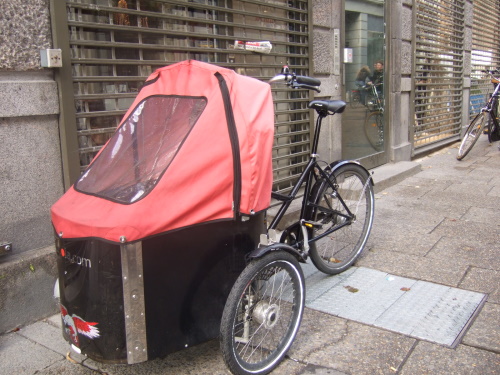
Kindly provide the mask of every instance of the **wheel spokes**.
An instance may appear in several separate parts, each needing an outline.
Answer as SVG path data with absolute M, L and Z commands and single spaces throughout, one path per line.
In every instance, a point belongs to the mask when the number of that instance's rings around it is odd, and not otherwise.
M 235 335 L 235 342 L 239 356 L 248 363 L 256 363 L 260 362 L 276 350 L 284 339 L 283 333 L 287 330 L 290 324 L 293 309 L 287 309 L 284 303 L 293 304 L 293 294 L 294 289 L 292 281 L 288 273 L 283 268 L 275 267 L 271 273 L 262 271 L 262 279 L 257 282 L 261 284 L 257 290 L 253 291 L 251 285 L 240 301 L 241 316 L 237 318 L 238 322 L 235 326 L 235 333 L 248 332 L 240 336 Z M 289 297 L 288 291 L 292 297 L 292 301 L 288 302 Z

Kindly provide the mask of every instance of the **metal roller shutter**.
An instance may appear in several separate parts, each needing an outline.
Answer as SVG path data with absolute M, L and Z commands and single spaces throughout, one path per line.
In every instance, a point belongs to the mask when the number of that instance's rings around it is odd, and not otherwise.
M 68 19 L 79 147 L 80 165 L 82 171 L 113 133 L 121 118 L 133 100 L 147 76 L 159 67 L 187 59 L 193 59 L 213 63 L 233 69 L 242 74 L 266 80 L 278 73 L 283 65 L 287 65 L 298 74 L 309 75 L 309 2 L 296 0 L 246 1 L 228 0 L 81 0 L 66 2 Z M 274 150 L 275 190 L 286 191 L 309 155 L 310 134 L 310 112 L 307 108 L 310 92 L 293 92 L 283 88 L 273 89 L 276 111 L 276 136 Z M 235 40 L 244 41 L 271 41 L 273 48 L 270 54 L 251 52 L 235 48 Z
M 414 76 L 416 80 L 415 85 L 415 119 L 413 130 L 414 153 L 422 152 L 441 143 L 448 142 L 453 138 L 458 138 L 461 129 L 463 73 L 464 64 L 463 59 L 464 29 L 464 0 L 416 0 L 414 13 L 415 17 L 416 37 L 414 43 L 415 49 Z
M 488 76 L 481 72 L 483 70 L 496 69 L 500 69 L 500 0 L 475 0 L 473 3 L 473 22 L 471 72 L 471 85 L 469 114 L 471 118 L 478 113 L 493 90 L 493 87 Z

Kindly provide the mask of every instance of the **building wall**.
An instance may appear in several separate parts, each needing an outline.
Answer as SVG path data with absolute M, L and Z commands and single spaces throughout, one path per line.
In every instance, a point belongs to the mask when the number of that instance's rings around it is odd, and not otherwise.
M 471 85 L 472 61 L 472 52 L 473 44 L 472 40 L 473 28 L 473 16 L 474 12 L 473 5 L 473 0 L 467 0 L 465 4 L 465 31 L 464 54 L 464 71 L 463 94 L 462 119 L 462 129 L 466 128 L 469 123 L 469 109 Z
M 314 0 L 313 5 L 313 60 L 314 76 L 322 81 L 321 87 L 321 93 L 315 93 L 315 99 L 341 99 L 341 66 L 335 66 L 336 63 L 340 64 L 340 57 L 335 60 L 333 45 L 334 47 L 334 29 L 341 29 L 343 12 L 342 0 Z M 341 115 L 335 115 L 333 116 L 328 116 L 323 122 L 318 150 L 322 160 L 337 160 L 341 158 Z
M 0 3 L 0 21 L 3 26 L 0 35 L 0 207 L 0 242 L 12 243 L 11 254 L 0 257 L 0 333 L 50 314 L 56 310 L 51 298 L 55 277 L 55 254 L 52 247 L 53 235 L 49 211 L 50 207 L 63 192 L 58 117 L 59 112 L 58 91 L 51 70 L 40 68 L 40 49 L 51 48 L 49 4 L 47 0 L 35 0 L 28 2 L 20 2 L 16 0 L 5 0 Z M 28 299 L 36 302 L 27 303 Z
M 411 0 L 395 1 L 391 1 L 388 6 L 388 14 L 389 34 L 386 38 L 388 44 L 390 60 L 389 72 L 390 76 L 389 111 L 389 139 L 390 143 L 389 160 L 393 162 L 404 161 L 410 160 L 412 147 L 410 140 L 410 129 L 411 105 L 410 101 L 412 86 L 412 81 L 411 77 L 413 60 L 412 47 L 413 28 L 412 23 L 413 18 L 412 13 Z

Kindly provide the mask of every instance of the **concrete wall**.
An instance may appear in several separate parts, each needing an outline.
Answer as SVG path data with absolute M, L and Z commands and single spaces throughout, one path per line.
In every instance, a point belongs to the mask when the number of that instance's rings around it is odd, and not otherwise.
M 388 44 L 389 56 L 389 65 L 387 68 L 390 75 L 390 87 L 388 108 L 389 122 L 389 140 L 390 144 L 389 153 L 390 162 L 409 161 L 411 157 L 412 146 L 410 138 L 410 127 L 413 123 L 410 119 L 414 113 L 410 110 L 413 104 L 409 102 L 411 98 L 412 82 L 411 78 L 413 61 L 413 52 L 412 41 L 414 28 L 412 24 L 413 20 L 411 0 L 394 0 L 387 3 L 388 23 L 388 34 L 386 38 Z
M 0 333 L 54 313 L 56 307 L 52 300 L 52 291 L 56 276 L 53 237 L 49 211 L 50 207 L 63 193 L 59 131 L 59 113 L 58 90 L 51 70 L 40 68 L 40 49 L 51 48 L 52 42 L 48 0 L 34 0 L 26 3 L 16 0 L 5 0 L 0 3 L 0 21 L 3 26 L 0 35 L 0 148 L 0 241 L 12 243 L 11 254 L 0 257 Z
M 469 108 L 470 98 L 471 80 L 472 58 L 472 39 L 473 17 L 473 0 L 467 0 L 465 4 L 465 22 L 464 29 L 465 27 L 464 48 L 464 67 L 463 90 L 462 120 L 462 129 L 466 128 L 469 123 Z

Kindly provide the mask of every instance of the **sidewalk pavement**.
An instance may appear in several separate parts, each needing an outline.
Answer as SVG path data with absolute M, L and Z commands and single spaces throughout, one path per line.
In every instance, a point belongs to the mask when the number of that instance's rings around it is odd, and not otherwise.
M 495 144 L 489 146 L 486 137 L 482 137 L 469 155 L 461 163 L 455 159 L 457 144 L 414 161 L 413 166 L 420 166 L 417 173 L 400 181 L 396 178 L 389 184 L 379 180 L 375 169 L 374 180 L 379 183 L 376 192 L 375 221 L 367 249 L 356 265 L 404 277 L 488 294 L 488 299 L 457 347 L 453 349 L 429 342 L 306 308 L 302 324 L 296 339 L 286 358 L 273 373 L 280 375 L 300 374 L 304 375 L 381 374 L 500 374 L 500 231 L 500 152 Z M 69 347 L 62 338 L 60 317 L 56 315 L 0 336 L 0 374 L 105 374 L 114 375 L 137 374 L 228 374 L 216 340 L 172 354 L 162 359 L 157 359 L 135 365 L 110 365 L 98 363 L 72 352 L 68 357 Z M 392 167 L 386 166 L 381 175 Z

